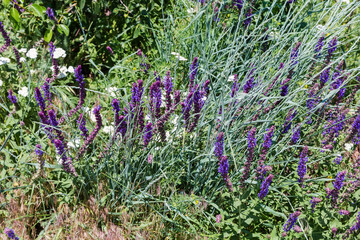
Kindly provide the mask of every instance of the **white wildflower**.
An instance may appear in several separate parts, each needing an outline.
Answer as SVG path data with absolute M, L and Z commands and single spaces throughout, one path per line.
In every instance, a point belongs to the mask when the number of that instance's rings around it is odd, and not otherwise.
M 67 74 L 68 70 L 66 66 L 62 66 L 61 68 L 60 66 L 58 77 L 57 75 L 57 79 L 59 79 L 67 77 Z
M 37 50 L 34 48 L 33 48 L 29 49 L 29 50 L 26 54 L 26 56 L 32 59 L 36 59 L 37 57 Z
M 20 53 L 26 53 L 27 51 L 27 49 L 26 48 L 22 48 L 18 50 Z
M 80 138 L 75 138 L 74 140 L 70 141 L 69 141 L 67 145 L 69 146 L 67 147 L 74 148 L 72 149 L 80 147 Z
M 66 53 L 64 49 L 60 48 L 55 48 L 55 50 L 53 54 L 53 58 L 56 59 L 60 58 L 61 57 L 66 57 Z
M 196 13 L 196 10 L 193 8 L 189 8 L 191 9 L 187 9 L 187 13 L 190 14 Z
M 146 115 L 144 119 L 147 121 L 150 121 L 151 120 L 150 115 Z
M 322 25 L 317 25 L 316 27 L 320 32 L 324 32 L 326 29 L 326 27 Z
M 186 58 L 181 56 L 180 53 L 172 52 L 170 53 L 173 55 L 181 61 L 186 61 L 187 59 Z
M 228 80 L 229 82 L 233 82 L 235 78 L 235 75 L 230 75 L 232 76 L 229 76 Z
M 0 82 L 0 88 L 3 84 L 3 81 L 1 79 Z
M 63 162 L 63 160 L 59 157 L 61 156 L 56 155 L 56 157 L 57 163 L 61 165 Z
M 73 66 L 69 66 L 67 70 L 69 73 L 74 73 L 75 71 Z
M 108 134 L 113 134 L 114 132 L 114 126 L 104 126 L 103 131 L 104 132 Z
M 343 3 L 350 4 L 350 0 L 342 0 Z
M 21 57 L 20 60 L 20 62 L 26 62 L 26 59 L 23 57 Z
M 18 94 L 24 97 L 27 97 L 29 93 L 28 90 L 28 88 L 26 87 L 22 87 L 18 92 Z
M 345 149 L 346 151 L 350 151 L 354 145 L 353 143 L 346 143 L 345 145 Z
M 10 63 L 10 59 L 9 58 L 1 57 L 0 58 L 0 65 L 1 65 L 5 64 Z
M 115 87 L 108 87 L 110 88 L 105 88 L 105 90 L 109 93 L 111 97 L 116 97 L 116 93 L 115 93 L 118 89 Z

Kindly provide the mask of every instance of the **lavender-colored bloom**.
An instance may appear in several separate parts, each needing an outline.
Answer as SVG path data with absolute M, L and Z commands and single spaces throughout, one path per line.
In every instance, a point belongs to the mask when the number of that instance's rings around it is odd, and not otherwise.
M 58 75 L 59 73 L 59 67 L 57 61 L 53 56 L 54 55 L 55 47 L 53 43 L 54 42 L 50 42 L 49 44 L 50 50 L 50 55 L 52 60 L 53 70 L 52 80 L 53 82 Z
M 207 94 L 205 95 L 209 94 L 209 90 L 210 80 L 206 80 L 204 84 L 203 85 L 204 92 Z
M 59 123 L 58 122 L 56 119 L 56 114 L 54 110 L 52 109 L 50 109 L 48 115 L 49 113 L 49 116 L 50 124 L 55 127 L 58 126 Z
M 246 93 L 247 93 L 253 88 L 254 84 L 254 78 L 253 74 L 255 70 L 255 68 L 251 70 L 248 76 L 248 79 L 243 88 L 243 92 Z
M 339 172 L 336 177 L 335 182 L 334 180 L 333 184 L 334 190 L 335 188 L 338 192 L 340 190 L 343 185 L 343 182 L 345 178 L 347 172 L 345 171 L 341 171 L 343 172 Z
M 145 127 L 144 142 L 144 146 L 147 147 L 147 146 L 151 140 L 153 135 L 152 130 L 153 132 L 152 123 L 150 122 L 148 123 L 147 123 Z
M 0 22 L 0 31 L 5 41 L 5 43 L 0 49 L 0 53 L 2 53 L 10 46 L 11 42 L 10 38 L 6 31 L 5 30 L 4 26 L 2 22 Z
M 298 233 L 302 232 L 302 230 L 300 226 L 296 225 L 295 225 L 293 229 L 294 229 L 294 231 Z
M 227 156 L 222 156 L 219 162 L 219 166 L 218 171 L 220 173 L 223 178 L 224 180 L 228 174 L 229 169 L 229 165 L 228 161 Z
M 53 9 L 52 10 L 49 6 L 47 9 L 47 14 L 50 20 L 52 20 L 56 23 L 57 22 Z
M 319 53 L 324 45 L 324 37 L 320 37 L 315 48 L 315 52 Z M 318 56 L 321 54 L 316 55 Z
M 17 104 L 17 99 L 12 90 L 10 88 L 8 91 L 8 97 L 10 101 L 14 104 Z
M 297 211 L 293 213 L 289 216 L 289 218 L 284 226 L 284 228 L 283 228 L 285 232 L 287 232 L 291 230 L 296 222 L 298 218 L 301 213 L 300 211 Z
M 62 164 L 66 172 L 71 173 L 76 176 L 77 176 L 75 169 L 72 164 L 71 158 L 66 156 L 66 152 L 64 144 L 61 140 L 57 139 L 55 139 L 54 142 L 54 144 L 62 160 Z
M 193 61 L 190 67 L 190 76 L 189 74 L 190 82 L 189 87 L 190 91 L 192 90 L 194 83 L 195 78 L 198 70 L 198 57 L 195 57 L 193 60 Z
M 160 117 L 161 111 L 160 109 L 162 101 L 161 96 L 161 81 L 155 81 L 150 87 L 149 96 L 150 94 L 150 104 L 152 112 L 156 113 L 155 114 L 155 117 L 158 118 Z
M 41 123 L 45 125 L 49 125 L 50 124 L 49 121 L 47 114 L 46 116 L 44 112 L 40 111 L 39 113 L 38 111 L 39 118 L 40 116 Z
M 120 115 L 119 116 L 120 110 L 120 108 L 118 99 L 113 99 L 112 104 L 114 113 L 115 113 L 114 121 L 115 125 L 115 128 L 118 128 L 118 126 L 120 123 L 119 119 Z
M 20 61 L 20 56 L 19 52 L 15 46 L 13 46 L 13 52 L 14 52 L 17 63 L 17 66 L 20 68 L 22 68 L 22 63 Z
M 114 53 L 111 47 L 109 46 L 107 46 L 106 48 L 111 54 L 115 54 Z
M 284 131 L 283 129 L 282 133 L 287 133 L 289 129 L 290 129 L 292 124 L 292 120 L 293 120 L 297 113 L 297 111 L 292 111 L 295 109 L 293 108 L 288 112 L 287 117 L 284 124 Z
M 197 125 L 198 121 L 200 117 L 200 112 L 203 106 L 203 102 L 202 97 L 203 97 L 201 93 L 200 89 L 198 85 L 195 86 L 195 91 L 193 95 L 194 111 L 194 116 L 191 124 L 189 128 L 189 132 L 193 131 Z
M 246 180 L 248 179 L 250 171 L 251 164 L 253 160 L 254 151 L 256 144 L 256 140 L 255 136 L 256 132 L 256 128 L 254 126 L 249 132 L 247 137 L 248 147 L 248 152 L 247 159 L 244 165 L 244 169 L 243 174 L 240 181 L 240 186 L 243 187 Z
M 119 118 L 119 127 L 117 128 L 117 132 L 120 132 L 123 138 L 125 135 L 127 130 L 127 126 L 126 117 L 122 115 L 120 115 Z
M 10 229 L 6 227 L 5 228 L 4 232 L 10 239 L 14 239 L 15 237 L 16 236 L 14 231 L 12 230 L 14 229 Z
M 217 214 L 219 215 L 216 215 L 216 223 L 220 223 L 222 218 L 221 214 Z
M 42 156 L 43 155 L 43 151 L 41 150 L 42 148 L 43 147 L 39 144 L 37 144 L 35 148 L 35 154 L 39 156 Z
M 166 105 L 166 111 L 170 110 L 172 105 L 171 93 L 173 89 L 173 84 L 172 79 L 170 75 L 170 71 L 167 71 L 166 76 L 164 78 L 164 87 L 165 91 Z
M 330 57 L 335 50 L 336 50 L 337 46 L 337 38 L 336 36 L 329 42 L 328 49 L 328 54 Z
M 35 98 L 39 105 L 41 110 L 45 113 L 46 111 L 46 107 L 45 100 L 42 95 L 39 88 L 37 86 L 35 89 Z
M 12 0 L 10 1 L 14 4 L 13 5 L 18 12 L 21 13 L 25 11 L 23 8 L 21 8 L 16 0 Z
M 86 96 L 85 83 L 82 73 L 82 69 L 81 65 L 78 65 L 75 69 L 75 74 L 76 80 L 79 84 L 79 106 L 82 106 L 84 104 L 84 100 Z
M 273 137 L 273 132 L 275 128 L 275 126 L 273 126 L 269 129 L 267 129 L 267 133 L 264 135 L 264 139 L 263 148 L 267 150 L 266 151 L 269 149 L 270 149 L 272 142 L 271 138 Z
M 334 160 L 333 162 L 338 165 L 339 164 L 340 164 L 342 160 L 342 156 L 340 155 L 338 155 Z
M 251 23 L 251 20 L 253 15 L 252 13 L 253 9 L 250 7 L 245 15 L 244 25 L 246 29 Z
M 301 42 L 298 42 L 294 48 L 292 50 L 290 58 L 291 66 L 293 66 L 298 63 L 297 59 L 299 51 L 299 48 L 301 44 Z
M 314 212 L 314 207 L 315 209 L 316 205 L 322 201 L 321 199 L 317 197 L 313 197 L 310 201 L 311 205 L 312 210 L 313 208 L 312 212 Z
M 224 139 L 224 133 L 222 132 L 220 132 L 217 137 L 217 140 L 215 144 L 215 156 L 220 159 L 223 155 L 223 151 Z
M 131 108 L 134 109 L 135 107 L 140 105 L 143 91 L 143 80 L 139 79 L 137 83 L 133 83 L 133 87 L 131 91 L 132 93 L 132 97 Z
M 321 87 L 323 87 L 329 79 L 329 74 L 330 68 L 325 69 L 321 74 L 320 77 L 320 83 Z
M 190 112 L 192 107 L 193 99 L 193 92 L 189 92 L 189 94 L 186 100 L 183 102 L 181 104 L 183 108 L 182 111 L 185 122 L 185 126 L 188 126 L 189 124 Z
M 302 183 L 304 179 L 304 177 L 306 173 L 306 163 L 308 160 L 307 155 L 308 151 L 308 147 L 306 146 L 305 146 L 302 151 L 300 155 L 300 158 L 298 167 L 297 171 L 299 178 L 298 177 L 298 182 Z
M 297 143 L 298 139 L 299 141 L 300 136 L 301 126 L 298 126 L 297 128 L 293 130 L 293 134 L 291 138 L 291 143 L 293 144 Z
M 352 233 L 358 230 L 359 228 L 360 230 L 360 213 L 359 211 L 357 218 L 356 217 L 357 221 L 350 229 L 350 233 L 351 231 Z
M 291 4 L 296 2 L 298 0 L 288 0 L 288 3 Z
M 88 134 L 88 130 L 85 125 L 86 125 L 86 120 L 84 116 L 83 117 L 83 113 L 81 113 L 78 120 L 77 121 L 78 127 L 82 133 L 80 135 L 84 137 L 85 138 L 87 138 Z
M 231 93 L 231 97 L 234 97 L 236 94 L 239 88 L 238 80 L 237 78 L 237 74 L 234 74 L 234 82 L 233 84 Z
M 288 85 L 284 85 L 281 87 L 281 91 L 280 95 L 282 96 L 286 96 L 288 93 Z
M 340 211 L 339 209 L 339 214 L 342 215 L 347 215 L 345 216 L 349 215 L 350 212 L 346 210 L 341 209 Z
M 271 184 L 273 179 L 273 175 L 271 173 L 262 183 L 260 190 L 260 192 L 258 194 L 259 199 L 261 200 L 267 195 L 268 191 L 268 189 L 270 185 Z
M 49 103 L 50 105 L 51 103 L 51 97 L 50 86 L 49 84 L 51 80 L 50 78 L 47 78 L 45 82 L 41 87 L 42 88 L 44 92 L 44 96 L 45 98 Z
M 355 120 L 352 125 L 352 131 L 350 135 L 353 136 L 353 141 L 355 144 L 359 144 L 360 142 L 360 113 Z

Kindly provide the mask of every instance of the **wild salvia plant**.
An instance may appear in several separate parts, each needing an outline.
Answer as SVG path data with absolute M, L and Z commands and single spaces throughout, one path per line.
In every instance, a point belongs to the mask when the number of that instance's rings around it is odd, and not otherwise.
M 288 237 L 292 239 L 332 239 L 335 235 L 345 238 L 358 234 L 359 222 L 357 197 L 360 185 L 360 162 L 358 145 L 360 140 L 359 89 L 359 67 L 356 61 L 360 37 L 358 33 L 360 4 L 328 1 L 274 1 L 176 1 L 171 4 L 173 11 L 168 11 L 164 4 L 163 29 L 153 32 L 156 51 L 137 50 L 110 68 L 96 65 L 91 54 L 88 61 L 80 62 L 66 80 L 58 79 L 61 61 L 53 56 L 58 42 L 52 42 L 43 49 L 48 52 L 47 63 L 53 70 L 44 70 L 38 79 L 32 79 L 29 69 L 19 72 L 21 79 L 29 78 L 30 97 L 28 101 L 16 94 L 17 84 L 7 84 L 1 104 L 7 107 L 3 118 L 25 121 L 25 127 L 7 137 L 12 144 L 2 146 L 17 170 L 26 169 L 27 174 L 34 173 L 34 166 L 43 171 L 43 181 L 55 182 L 60 191 L 51 193 L 62 199 L 72 198 L 74 206 L 93 194 L 99 203 L 112 211 L 104 211 L 112 222 L 121 222 L 119 207 L 125 205 L 131 210 L 139 206 L 151 209 L 161 218 L 166 228 L 194 236 L 212 236 L 216 238 L 259 239 Z M 20 70 L 19 50 L 7 51 L 16 40 L 5 24 L 0 23 L 0 30 L 3 37 L 1 52 L 13 55 Z M 52 8 L 47 8 L 48 20 L 57 24 L 58 20 Z M 120 81 L 127 82 L 114 92 L 104 92 L 111 86 L 116 86 Z M 20 117 L 19 112 L 9 110 L 12 104 L 28 115 Z M 134 67 L 136 60 L 141 70 L 129 73 Z M 11 177 L 26 178 L 14 170 Z M 83 31 L 84 46 L 90 45 L 86 35 Z M 109 55 L 116 55 L 116 49 L 107 49 Z M 30 106 L 39 114 L 31 114 L 26 105 Z M 44 205 L 46 215 L 53 208 Z M 32 67 L 25 62 L 26 68 Z M 333 162 L 339 156 L 343 157 Z

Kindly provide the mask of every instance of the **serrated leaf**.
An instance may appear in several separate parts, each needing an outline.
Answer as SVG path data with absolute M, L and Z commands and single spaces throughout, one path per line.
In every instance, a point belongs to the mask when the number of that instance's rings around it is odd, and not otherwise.
M 66 25 L 62 24 L 60 24 L 56 27 L 59 27 L 57 28 L 59 32 L 66 35 L 67 37 L 69 34 L 69 29 Z
M 53 33 L 52 29 L 48 29 L 45 33 L 44 35 L 44 39 L 46 42 L 50 42 L 52 37 Z
M 19 23 L 20 21 L 20 16 L 18 11 L 13 7 L 12 9 L 11 7 L 10 14 L 11 18 L 17 22 Z

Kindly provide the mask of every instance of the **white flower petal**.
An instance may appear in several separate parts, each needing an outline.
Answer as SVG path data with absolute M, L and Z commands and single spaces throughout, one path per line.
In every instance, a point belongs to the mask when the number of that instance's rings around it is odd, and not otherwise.
M 60 48 L 55 48 L 55 50 L 53 54 L 53 58 L 56 59 L 60 58 L 61 57 L 66 57 L 66 53 L 64 49 Z
M 32 59 L 36 59 L 37 57 L 37 50 L 34 48 L 33 48 L 29 49 L 29 50 L 26 54 L 26 56 Z
M 18 50 L 20 53 L 26 53 L 27 51 L 27 49 L 26 48 L 22 48 Z
M 0 82 L 0 88 L 3 84 L 3 81 L 1 79 Z
M 18 94 L 24 97 L 27 97 L 29 93 L 28 92 L 28 88 L 26 87 L 22 87 L 18 92 Z
M 1 57 L 0 58 L 0 65 L 1 65 L 5 64 L 10 63 L 10 59 L 9 58 Z

